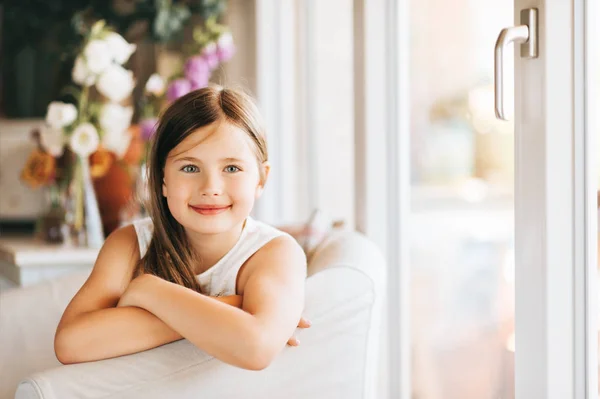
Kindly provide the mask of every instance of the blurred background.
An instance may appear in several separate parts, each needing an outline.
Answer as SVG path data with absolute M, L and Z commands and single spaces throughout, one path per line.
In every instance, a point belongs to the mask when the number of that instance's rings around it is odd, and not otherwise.
M 215 83 L 242 88 L 256 97 L 267 120 L 274 166 L 271 193 L 256 209 L 256 216 L 278 225 L 304 225 L 318 208 L 322 230 L 334 223 L 355 226 L 354 57 L 353 0 L 267 2 L 250 0 L 147 1 L 137 0 L 85 1 L 5 1 L 0 7 L 1 28 L 0 179 L 0 235 L 31 234 L 58 245 L 87 245 L 96 233 L 87 228 L 80 211 L 85 182 L 69 160 L 78 145 L 63 145 L 80 133 L 71 123 L 83 114 L 88 117 L 101 145 L 78 150 L 90 156 L 90 178 L 96 194 L 103 235 L 145 213 L 138 199 L 143 196 L 144 152 L 158 112 L 170 101 L 204 84 Z M 496 120 L 493 109 L 493 47 L 500 29 L 514 24 L 512 2 L 497 0 L 410 0 L 410 59 L 411 195 L 410 240 L 412 359 L 413 399 L 513 398 L 514 367 L 513 124 Z M 102 79 L 103 47 L 86 46 L 105 37 L 111 29 L 123 39 L 113 38 L 123 62 Z M 512 79 L 508 76 L 506 100 L 513 100 Z M 1 289 L 14 289 L 15 284 L 6 277 Z M 272 93 L 276 91 L 285 102 L 273 104 Z M 284 15 L 287 19 L 265 18 L 270 15 Z

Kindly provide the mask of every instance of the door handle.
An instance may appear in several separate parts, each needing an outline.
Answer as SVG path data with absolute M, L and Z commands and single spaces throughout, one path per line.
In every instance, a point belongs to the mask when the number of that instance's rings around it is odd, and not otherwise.
M 495 114 L 498 119 L 506 120 L 504 109 L 504 88 L 503 79 L 504 57 L 505 50 L 512 42 L 521 44 L 520 54 L 522 58 L 538 58 L 538 10 L 534 8 L 522 10 L 520 14 L 521 25 L 513 27 L 506 28 L 501 31 L 495 45 L 494 72 L 495 106 Z

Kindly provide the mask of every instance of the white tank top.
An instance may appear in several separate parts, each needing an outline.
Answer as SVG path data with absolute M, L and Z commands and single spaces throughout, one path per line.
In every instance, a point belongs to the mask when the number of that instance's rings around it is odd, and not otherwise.
M 227 253 L 214 265 L 202 273 L 196 276 L 204 294 L 211 296 L 227 296 L 236 294 L 236 283 L 238 271 L 247 260 L 262 247 L 274 238 L 288 234 L 262 222 L 257 221 L 248 216 L 246 223 L 238 240 L 232 249 Z M 153 229 L 153 224 L 149 217 L 132 222 L 137 235 L 141 258 L 145 255 L 152 237 Z

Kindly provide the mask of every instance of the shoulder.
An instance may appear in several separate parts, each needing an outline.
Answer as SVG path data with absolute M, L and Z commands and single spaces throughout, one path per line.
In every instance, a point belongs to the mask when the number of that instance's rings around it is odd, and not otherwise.
M 118 228 L 109 235 L 104 244 L 101 250 L 101 252 L 108 249 L 115 250 L 126 250 L 137 249 L 137 235 L 136 230 L 133 224 Z
M 268 274 L 275 274 L 279 273 L 290 277 L 295 275 L 298 280 L 306 278 L 306 257 L 304 252 L 301 247 L 293 237 L 265 223 L 249 218 L 246 227 L 250 236 L 255 236 L 250 240 L 261 246 L 256 249 L 252 249 L 253 253 L 246 259 L 238 274 L 237 292 L 241 294 L 245 292 L 247 283 L 252 279 L 258 277 L 264 278 Z
M 278 273 L 284 273 L 301 277 L 306 277 L 306 269 L 307 263 L 304 251 L 294 238 L 284 233 L 272 239 L 259 249 L 247 262 L 249 267 L 250 271 L 256 272 L 267 273 L 271 272 Z
M 135 267 L 140 257 L 137 236 L 134 225 L 127 225 L 116 230 L 110 234 L 104 243 L 98 255 L 92 275 L 96 275 L 113 276 L 114 280 L 126 286 L 131 278 Z

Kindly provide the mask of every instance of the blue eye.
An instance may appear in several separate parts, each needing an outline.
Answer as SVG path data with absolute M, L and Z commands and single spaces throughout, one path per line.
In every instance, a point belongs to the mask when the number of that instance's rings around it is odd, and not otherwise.
M 241 169 L 236 166 L 232 165 L 230 165 L 226 167 L 225 170 L 227 173 L 234 173 L 240 171 Z
M 199 171 L 199 169 L 194 165 L 187 165 L 183 167 L 180 170 L 186 173 L 194 173 Z

